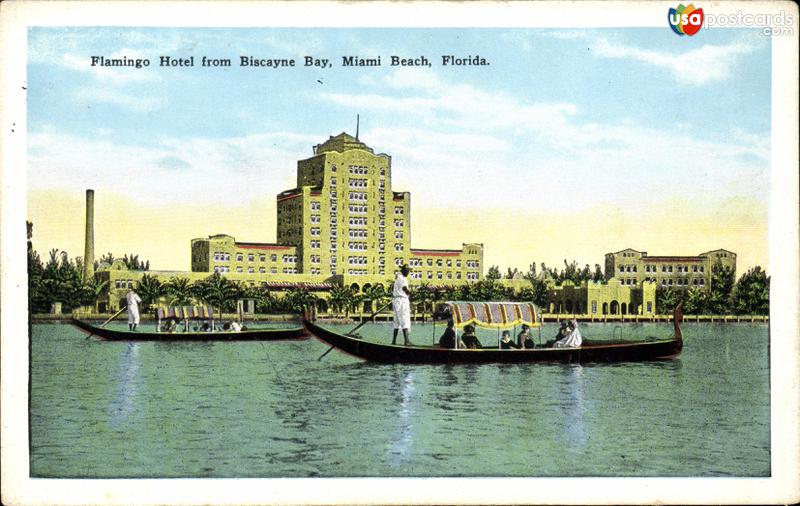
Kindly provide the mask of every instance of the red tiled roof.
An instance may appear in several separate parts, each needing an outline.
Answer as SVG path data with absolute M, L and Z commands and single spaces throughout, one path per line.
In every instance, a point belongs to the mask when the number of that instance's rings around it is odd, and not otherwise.
M 265 243 L 246 243 L 238 242 L 234 245 L 239 248 L 252 249 L 279 250 L 283 250 L 292 248 L 292 246 L 281 245 Z
M 412 249 L 411 253 L 415 255 L 441 256 L 457 256 L 463 252 L 459 250 L 416 250 Z
M 652 256 L 648 257 L 642 257 L 642 260 L 646 262 L 648 261 L 653 262 L 682 262 L 699 261 L 703 261 L 706 259 L 702 257 L 692 256 Z

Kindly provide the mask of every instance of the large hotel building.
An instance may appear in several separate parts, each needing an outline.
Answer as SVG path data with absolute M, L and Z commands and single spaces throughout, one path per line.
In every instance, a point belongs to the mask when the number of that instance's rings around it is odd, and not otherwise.
M 314 147 L 314 156 L 297 162 L 297 186 L 277 195 L 277 243 L 240 242 L 225 234 L 191 241 L 191 271 L 204 273 L 221 272 L 254 284 L 270 280 L 310 282 L 339 281 L 349 286 L 382 283 L 392 280 L 402 264 L 407 263 L 412 269 L 411 279 L 435 285 L 453 285 L 481 279 L 483 275 L 483 244 L 465 244 L 458 250 L 415 249 L 410 245 L 411 205 L 409 192 L 393 192 L 391 157 L 383 153 L 375 154 L 372 148 L 346 133 L 342 133 Z
M 412 268 L 412 283 L 426 283 L 432 286 L 458 285 L 483 279 L 483 244 L 465 242 L 460 249 L 419 249 L 410 247 L 411 201 L 409 192 L 393 192 L 391 156 L 375 152 L 356 137 L 341 133 L 314 147 L 313 156 L 297 162 L 297 186 L 277 194 L 277 239 L 276 243 L 242 242 L 224 233 L 191 240 L 191 271 L 146 271 L 162 281 L 181 276 L 195 282 L 217 272 L 232 280 L 276 290 L 300 288 L 323 293 L 335 285 L 344 285 L 360 291 L 376 284 L 389 285 L 402 264 L 406 263 Z M 691 256 L 649 256 L 647 252 L 625 249 L 605 256 L 605 281 L 574 284 L 568 281 L 559 285 L 548 279 L 548 302 L 544 312 L 598 315 L 612 314 L 656 314 L 656 288 L 709 289 L 713 264 L 717 261 L 735 270 L 736 254 L 722 249 Z M 108 282 L 108 289 L 97 303 L 97 310 L 106 311 L 122 307 L 127 289 L 136 286 L 144 271 L 128 270 L 120 259 L 109 265 L 101 265 L 95 276 Z M 93 251 L 92 237 L 90 189 L 87 193 L 87 252 Z M 502 279 L 501 283 L 516 290 L 531 287 L 526 279 Z

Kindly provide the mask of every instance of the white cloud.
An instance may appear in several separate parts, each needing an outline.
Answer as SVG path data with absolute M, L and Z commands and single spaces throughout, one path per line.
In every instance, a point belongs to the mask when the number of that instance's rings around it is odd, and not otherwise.
M 143 113 L 155 110 L 164 106 L 165 100 L 157 97 L 149 96 L 136 95 L 111 89 L 83 87 L 76 89 L 71 96 L 80 104 L 87 104 L 104 103 L 113 105 L 137 112 Z
M 319 141 L 318 137 L 277 132 L 255 134 L 242 137 L 218 139 L 202 138 L 182 139 L 164 138 L 159 145 L 137 146 L 99 138 L 89 138 L 47 131 L 30 134 L 28 140 L 28 180 L 30 190 L 57 188 L 70 189 L 80 193 L 87 184 L 99 190 L 107 190 L 134 196 L 138 201 L 152 205 L 186 202 L 218 202 L 230 205 L 249 199 L 272 199 L 280 192 L 295 186 L 296 161 L 311 155 L 310 146 Z
M 642 49 L 617 43 L 613 43 L 603 38 L 598 38 L 593 41 L 596 53 L 607 58 L 615 58 L 630 59 L 667 70 L 675 80 L 683 84 L 694 85 L 702 85 L 714 82 L 723 81 L 731 77 L 733 70 L 738 63 L 737 56 L 751 52 L 756 48 L 752 45 L 739 42 L 726 45 L 705 45 L 679 54 Z
M 363 138 L 370 145 L 393 156 L 395 180 L 404 188 L 414 188 L 416 202 L 458 207 L 470 202 L 478 206 L 493 205 L 487 194 L 511 205 L 551 209 L 565 204 L 578 209 L 605 199 L 632 208 L 643 206 L 654 195 L 672 194 L 711 200 L 741 193 L 768 195 L 769 136 L 737 131 L 724 140 L 714 140 L 695 135 L 691 125 L 661 128 L 644 127 L 627 118 L 605 123 L 586 121 L 575 104 L 536 102 L 460 83 L 448 83 L 430 71 L 402 69 L 375 83 L 376 92 L 365 94 L 328 94 L 322 98 L 361 110 L 389 111 L 404 120 L 390 128 L 371 129 Z

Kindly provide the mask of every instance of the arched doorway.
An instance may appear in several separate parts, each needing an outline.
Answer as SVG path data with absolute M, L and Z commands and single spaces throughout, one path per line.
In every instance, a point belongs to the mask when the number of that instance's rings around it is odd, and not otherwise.
M 356 283 L 352 283 L 350 287 L 351 289 L 352 290 L 357 293 L 357 291 L 358 293 L 360 288 L 359 285 Z
M 622 315 L 626 315 L 627 313 L 627 306 L 625 302 L 621 303 L 621 313 Z
M 317 311 L 321 313 L 324 313 L 328 311 L 328 304 L 326 300 L 322 299 L 318 299 L 316 302 Z
M 614 315 L 618 314 L 619 310 L 619 303 L 615 300 L 611 302 L 610 307 L 610 314 Z
M 372 285 L 369 283 L 365 283 L 363 287 L 363 291 L 366 293 L 370 289 Z
M 602 314 L 606 315 L 607 313 L 608 315 L 608 303 L 604 302 L 602 306 Z

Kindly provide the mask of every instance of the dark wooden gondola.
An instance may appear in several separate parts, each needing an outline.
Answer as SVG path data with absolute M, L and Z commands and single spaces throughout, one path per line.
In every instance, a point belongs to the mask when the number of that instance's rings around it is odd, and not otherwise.
M 585 339 L 579 348 L 539 348 L 516 350 L 504 350 L 496 348 L 466 349 L 455 349 L 432 346 L 407 346 L 375 343 L 339 334 L 324 328 L 304 318 L 303 323 L 308 332 L 333 347 L 362 360 L 381 363 L 440 364 L 459 363 L 525 363 L 556 362 L 579 363 L 665 360 L 677 357 L 682 352 L 683 342 L 680 326 L 682 319 L 682 312 L 679 306 L 673 314 L 674 334 L 671 338 L 642 341 L 596 341 Z
M 285 328 L 277 328 L 244 330 L 237 332 L 218 331 L 214 332 L 157 332 L 117 330 L 97 326 L 78 319 L 72 319 L 71 324 L 93 335 L 103 339 L 115 341 L 158 341 L 162 342 L 185 341 L 267 341 L 308 339 L 310 337 L 303 327 Z

